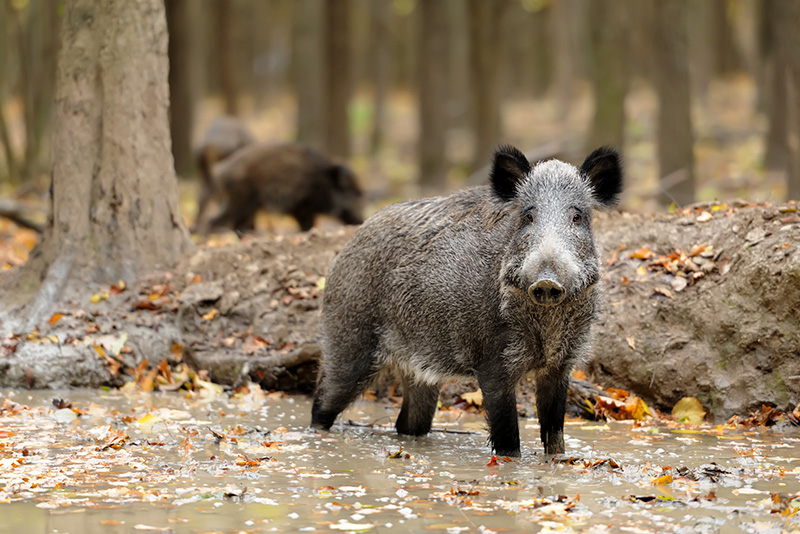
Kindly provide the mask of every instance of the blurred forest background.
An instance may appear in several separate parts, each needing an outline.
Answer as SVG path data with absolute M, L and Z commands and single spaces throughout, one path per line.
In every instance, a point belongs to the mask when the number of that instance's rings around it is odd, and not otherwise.
M 627 182 L 622 208 L 639 212 L 711 200 L 779 201 L 800 196 L 800 2 L 789 0 L 165 0 L 169 37 L 172 148 L 181 185 L 181 209 L 190 223 L 195 212 L 197 168 L 192 149 L 213 119 L 225 113 L 242 118 L 260 141 L 301 140 L 351 164 L 374 207 L 392 200 L 482 183 L 491 151 L 498 143 L 514 143 L 533 159 L 555 156 L 575 162 L 601 143 L 622 148 L 625 157 Z M 45 210 L 51 164 L 49 144 L 62 4 L 59 0 L 0 0 L 0 202 L 0 211 Z

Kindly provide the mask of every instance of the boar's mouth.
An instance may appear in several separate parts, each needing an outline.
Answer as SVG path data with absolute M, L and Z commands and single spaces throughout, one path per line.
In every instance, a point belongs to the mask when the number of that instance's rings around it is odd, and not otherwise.
M 562 303 L 565 299 L 566 293 L 562 285 L 550 278 L 541 278 L 528 287 L 528 295 L 535 304 L 545 307 L 551 307 Z

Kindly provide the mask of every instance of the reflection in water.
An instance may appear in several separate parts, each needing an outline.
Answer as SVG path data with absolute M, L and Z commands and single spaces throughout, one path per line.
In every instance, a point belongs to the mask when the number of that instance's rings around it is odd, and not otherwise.
M 422 438 L 400 438 L 391 427 L 396 409 L 380 403 L 360 402 L 344 414 L 355 422 L 388 424 L 388 428 L 368 428 L 339 424 L 324 436 L 306 429 L 311 408 L 308 398 L 256 392 L 235 398 L 189 399 L 177 394 L 128 395 L 79 390 L 62 392 L 0 392 L 0 419 L 0 532 L 130 532 L 136 530 L 172 532 L 491 532 L 571 531 L 592 532 L 767 532 L 800 529 L 796 513 L 800 502 L 800 433 L 791 432 L 679 429 L 618 423 L 567 422 L 567 458 L 543 459 L 535 419 L 522 420 L 523 457 L 518 461 L 491 460 L 482 417 L 464 412 L 441 411 L 434 426 L 468 433 L 436 432 Z M 53 397 L 67 399 L 82 415 L 52 407 Z

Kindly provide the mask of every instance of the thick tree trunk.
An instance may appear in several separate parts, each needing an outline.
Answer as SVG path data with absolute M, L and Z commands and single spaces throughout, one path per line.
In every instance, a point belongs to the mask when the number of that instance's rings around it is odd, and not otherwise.
M 325 74 L 325 146 L 329 154 L 341 158 L 349 158 L 351 150 L 351 137 L 349 125 L 349 107 L 352 88 L 351 27 L 350 0 L 326 0 L 324 4 Z
M 658 66 L 654 70 L 654 82 L 659 101 L 657 140 L 658 163 L 661 180 L 660 199 L 665 204 L 674 203 L 679 206 L 691 204 L 695 199 L 694 140 L 691 117 L 686 28 L 686 6 L 684 0 L 660 0 L 655 2 L 654 19 L 654 63 Z
M 775 24 L 776 67 L 777 71 L 774 83 L 783 83 L 785 88 L 784 103 L 786 112 L 785 133 L 786 166 L 787 174 L 787 196 L 791 199 L 800 199 L 800 35 L 798 35 L 798 24 L 800 24 L 800 3 L 775 1 L 773 5 L 773 13 Z
M 494 148 L 500 140 L 501 130 L 500 110 L 501 102 L 501 87 L 500 60 L 504 37 L 502 30 L 502 22 L 507 6 L 507 0 L 497 0 L 489 2 L 482 0 L 468 0 L 468 20 L 470 36 L 470 85 L 472 92 L 473 132 L 475 143 L 473 151 L 472 168 L 476 169 L 487 163 Z
M 370 0 L 370 66 L 373 90 L 373 120 L 370 138 L 370 151 L 373 155 L 379 152 L 383 145 L 385 137 L 387 99 L 388 95 L 391 70 L 391 42 L 390 38 L 391 26 L 391 4 L 389 0 Z
M 420 4 L 418 63 L 419 69 L 418 92 L 419 133 L 418 138 L 419 184 L 427 193 L 442 192 L 446 184 L 447 163 L 446 156 L 446 116 L 445 103 L 447 95 L 447 68 L 446 64 L 448 32 L 447 13 L 447 3 L 440 0 L 423 0 Z
M 121 279 L 129 281 L 154 268 L 174 265 L 193 248 L 178 208 L 177 184 L 173 167 L 168 121 L 167 32 L 163 3 L 159 0 L 72 0 L 66 3 L 57 77 L 53 149 L 51 212 L 41 244 L 33 251 L 31 259 L 18 274 L 16 291 L 8 292 L 19 298 L 41 279 L 41 288 L 28 308 L 30 320 L 35 321 L 50 311 L 54 301 L 76 289 L 86 290 L 87 282 L 107 283 Z
M 169 38 L 168 54 L 169 60 L 170 114 L 170 128 L 175 169 L 179 175 L 185 175 L 192 171 L 194 164 L 192 150 L 192 135 L 194 127 L 194 107 L 196 99 L 195 87 L 197 78 L 194 71 L 195 59 L 193 55 L 194 45 L 192 30 L 195 18 L 193 14 L 193 2 L 189 0 L 166 0 L 165 4 Z
M 238 101 L 238 83 L 233 40 L 234 24 L 234 12 L 232 0 L 214 0 L 212 4 L 214 9 L 217 51 L 216 57 L 218 61 L 217 70 L 221 90 L 225 106 L 225 113 L 231 115 L 237 115 L 239 110 Z
M 591 50 L 595 108 L 594 115 L 588 139 L 587 153 L 601 145 L 605 145 L 622 148 L 624 141 L 625 115 L 625 99 L 628 85 L 629 41 L 629 20 L 627 15 L 630 2 L 615 0 L 593 0 L 589 6 L 592 48 Z
M 49 158 L 42 157 L 47 147 L 45 135 L 52 117 L 59 20 L 56 4 L 47 2 L 31 2 L 28 8 L 28 21 L 23 23 L 21 10 L 16 11 L 17 16 L 20 58 L 21 82 L 20 90 L 24 107 L 25 137 L 25 151 L 23 163 L 20 169 L 20 178 L 24 181 L 34 178 L 43 173 L 49 162 Z
M 324 103 L 323 96 L 324 81 L 322 37 L 324 0 L 298 0 L 293 4 L 292 71 L 294 89 L 297 99 L 297 128 L 296 137 L 297 141 L 319 148 L 323 146 L 324 117 L 323 108 Z

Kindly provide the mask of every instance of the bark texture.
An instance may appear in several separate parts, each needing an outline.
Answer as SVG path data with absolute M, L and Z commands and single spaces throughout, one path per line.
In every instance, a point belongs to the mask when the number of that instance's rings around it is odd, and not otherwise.
M 293 5 L 293 18 L 292 73 L 294 89 L 297 96 L 297 125 L 296 140 L 317 148 L 323 148 L 324 117 L 323 108 L 324 102 L 323 83 L 324 77 L 322 53 L 323 6 L 320 0 L 296 0 Z
M 693 150 L 694 140 L 690 109 L 690 95 L 686 27 L 687 22 L 685 1 L 681 0 L 660 0 L 654 4 L 654 62 L 659 67 L 654 69 L 654 82 L 659 101 L 657 140 L 658 163 L 661 180 L 661 201 L 667 205 L 674 202 L 679 207 L 691 204 L 695 197 L 695 175 Z
M 195 45 L 193 37 L 193 6 L 190 0 L 166 0 L 165 4 L 169 36 L 168 54 L 169 58 L 170 116 L 171 140 L 176 172 L 180 175 L 186 175 L 192 171 L 194 167 L 192 148 L 192 133 L 194 129 L 194 107 L 196 98 L 197 78 L 194 67 L 196 62 L 192 52 Z
M 177 180 L 174 173 L 168 121 L 167 32 L 163 3 L 157 0 L 72 0 L 66 4 L 62 34 L 62 45 L 58 65 L 53 150 L 51 211 L 42 241 L 19 274 L 20 290 L 40 288 L 29 308 L 31 321 L 46 312 L 70 285 L 76 287 L 89 281 L 104 283 L 121 279 L 130 281 L 149 269 L 174 265 L 193 249 L 178 208 Z M 15 291 L 11 294 L 25 298 L 27 291 Z
M 622 148 L 624 141 L 625 115 L 625 99 L 629 79 L 628 68 L 630 55 L 629 48 L 628 20 L 629 2 L 614 0 L 593 0 L 590 5 L 591 52 L 595 110 L 588 138 L 587 153 L 602 145 Z
M 429 192 L 441 192 L 446 184 L 447 163 L 446 156 L 446 132 L 447 66 L 448 36 L 447 3 L 439 0 L 423 0 L 420 5 L 419 48 L 418 108 L 419 118 L 418 154 L 420 187 Z
M 350 156 L 351 146 L 351 138 L 349 120 L 349 107 L 352 89 L 351 26 L 351 7 L 350 0 L 326 0 L 324 4 L 325 74 L 325 146 L 330 155 L 345 159 Z

